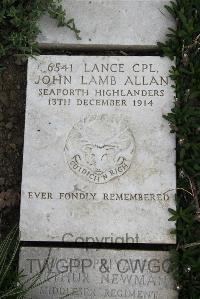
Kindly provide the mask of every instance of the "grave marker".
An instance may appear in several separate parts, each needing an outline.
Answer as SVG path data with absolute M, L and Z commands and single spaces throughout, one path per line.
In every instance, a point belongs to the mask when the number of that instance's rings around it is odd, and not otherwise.
M 40 56 L 35 59 L 29 59 L 28 72 L 25 137 L 23 171 L 21 214 L 20 227 L 22 241 L 50 241 L 128 243 L 136 242 L 143 243 L 175 243 L 175 239 L 169 232 L 174 228 L 174 224 L 168 221 L 169 216 L 168 208 L 175 208 L 174 198 L 175 188 L 175 137 L 171 134 L 167 121 L 163 119 L 163 114 L 167 114 L 172 109 L 174 96 L 168 73 L 171 63 L 167 58 L 132 56 L 49 56 Z
M 79 298 L 94 299 L 113 298 L 118 299 L 123 298 L 164 299 L 177 299 L 178 297 L 175 284 L 169 271 L 169 253 L 160 251 L 147 251 L 125 250 L 121 251 L 113 250 L 80 249 L 60 248 L 52 248 L 43 273 L 40 280 L 52 278 L 38 287 L 31 290 L 30 294 L 25 298 L 46 298 L 64 298 L 67 294 L 71 294 L 68 298 Z M 38 248 L 26 247 L 21 249 L 20 260 L 20 269 L 24 269 L 25 279 L 31 278 L 35 274 L 41 271 L 49 254 L 49 248 Z
M 164 5 L 169 4 L 169 0 L 94 0 L 65 0 L 61 3 L 66 10 L 68 19 L 74 18 L 76 26 L 81 32 L 81 40 L 77 40 L 75 34 L 65 27 L 61 27 L 57 28 L 56 21 L 47 16 L 43 17 L 40 22 L 41 33 L 38 37 L 38 41 L 41 47 L 46 48 L 50 48 L 83 49 L 89 48 L 96 49 L 138 49 L 153 49 L 157 48 L 157 42 L 163 42 L 168 31 L 168 27 L 173 28 L 175 24 L 173 19 L 169 13 L 165 10 Z

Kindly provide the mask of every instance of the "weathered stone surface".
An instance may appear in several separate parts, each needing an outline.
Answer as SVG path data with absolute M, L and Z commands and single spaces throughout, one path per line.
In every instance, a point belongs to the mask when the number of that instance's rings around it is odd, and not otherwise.
M 162 299 L 174 299 L 178 298 L 175 288 L 175 284 L 169 272 L 169 256 L 168 252 L 125 250 L 121 251 L 111 250 L 82 249 L 56 248 L 51 249 L 50 254 L 48 248 L 26 248 L 21 248 L 20 261 L 20 270 L 24 269 L 24 273 L 28 276 L 25 279 L 33 277 L 33 275 L 41 271 L 45 264 L 45 260 L 49 257 L 44 271 L 40 281 L 51 278 L 49 281 L 32 290 L 27 298 L 43 299 L 54 298 L 62 298 L 68 294 L 72 294 L 66 298 L 93 299 L 113 298 L 117 299 L 121 298 Z
M 163 115 L 170 111 L 173 104 L 173 92 L 168 74 L 171 63 L 167 58 L 154 57 L 90 56 L 41 56 L 36 59 L 29 59 L 24 154 L 21 214 L 21 240 L 33 240 L 105 242 L 175 243 L 175 238 L 169 233 L 175 225 L 169 221 L 168 207 L 174 208 L 175 178 L 175 140 Z
M 158 41 L 164 41 L 168 27 L 174 27 L 173 20 L 164 7 L 165 4 L 169 4 L 169 0 L 106 0 L 102 1 L 96 0 L 87 1 L 83 0 L 64 0 L 63 4 L 69 18 L 74 18 L 77 26 L 81 31 L 81 36 L 82 40 L 77 40 L 73 32 L 66 28 L 61 27 L 57 28 L 55 21 L 46 16 L 41 19 L 40 25 L 41 33 L 38 38 L 40 46 L 52 48 L 86 48 L 103 48 L 107 49 L 112 48 L 149 48 L 156 47 Z

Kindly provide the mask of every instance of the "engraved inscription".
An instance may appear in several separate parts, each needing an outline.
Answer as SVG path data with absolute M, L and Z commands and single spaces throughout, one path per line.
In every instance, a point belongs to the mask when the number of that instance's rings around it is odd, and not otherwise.
M 175 209 L 174 199 L 176 188 L 175 153 L 175 138 L 170 132 L 170 128 L 163 116 L 169 114 L 173 106 L 174 92 L 171 86 L 172 82 L 169 76 L 169 70 L 173 63 L 167 58 L 152 56 L 118 56 L 42 55 L 34 59 L 29 59 L 28 65 L 25 139 L 22 188 L 21 217 L 21 241 L 51 241 L 61 242 L 66 233 L 65 242 L 84 242 L 103 242 L 112 243 L 116 240 L 122 243 L 121 236 L 139 236 L 139 243 L 172 244 L 176 243 L 175 236 L 170 234 L 174 227 L 174 223 L 168 221 L 170 208 Z M 116 292 L 108 292 L 107 298 L 116 298 Z M 133 239 L 128 239 L 128 244 Z M 38 221 L 42 216 L 42 222 Z

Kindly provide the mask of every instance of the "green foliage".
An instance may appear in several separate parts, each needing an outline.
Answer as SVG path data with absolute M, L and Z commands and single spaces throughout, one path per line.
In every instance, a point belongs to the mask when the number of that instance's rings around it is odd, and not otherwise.
M 51 250 L 49 250 L 49 253 L 44 264 L 43 269 L 39 272 L 33 275 L 27 279 L 23 272 L 24 271 L 18 272 L 18 253 L 20 242 L 18 236 L 18 227 L 13 228 L 4 240 L 0 241 L 0 299 L 23 299 L 29 292 L 32 289 L 39 286 L 53 278 L 55 278 L 55 274 L 45 279 L 41 279 L 43 273 L 46 268 L 50 255 Z
M 180 299 L 187 298 L 196 299 L 200 299 L 200 205 L 199 201 L 200 179 L 200 109 L 199 105 L 200 91 L 200 0 L 178 0 L 165 7 L 169 13 L 175 18 L 177 25 L 176 29 L 171 29 L 165 44 L 159 43 L 159 45 L 164 54 L 173 60 L 176 56 L 176 66 L 172 67 L 170 75 L 174 82 L 174 88 L 176 93 L 175 104 L 171 112 L 165 118 L 170 122 L 171 131 L 176 133 L 177 139 L 177 172 L 178 176 L 177 183 L 177 211 L 169 210 L 172 215 L 169 221 L 176 221 L 177 245 L 177 249 L 172 252 L 172 268 L 177 284 L 177 288 L 180 292 Z
M 6 298 L 5 295 L 7 295 L 9 291 L 14 290 L 17 285 L 19 281 L 19 276 L 17 273 L 17 265 L 15 261 L 16 255 L 18 250 L 19 244 L 18 240 L 16 238 L 17 231 L 18 230 L 14 229 L 8 235 L 0 244 L 0 298 Z M 16 297 L 12 297 L 10 298 L 14 298 Z
M 53 18 L 57 20 L 57 26 L 66 26 L 75 33 L 78 39 L 80 31 L 76 27 L 73 19 L 66 20 L 66 13 L 60 4 L 61 0 L 1 0 L 0 3 L 0 58 L 4 58 L 13 55 L 31 56 L 39 53 L 38 42 L 37 44 L 36 38 L 40 31 L 38 25 L 38 21 L 43 14 L 47 13 Z
M 19 247 L 19 240 L 17 236 L 18 232 L 17 227 L 10 231 L 10 232 L 4 240 L 0 242 L 0 299 L 6 298 L 10 298 L 14 299 L 19 298 L 23 298 L 28 291 L 30 289 L 20 282 L 23 276 L 22 273 L 18 273 L 18 258 L 17 258 Z

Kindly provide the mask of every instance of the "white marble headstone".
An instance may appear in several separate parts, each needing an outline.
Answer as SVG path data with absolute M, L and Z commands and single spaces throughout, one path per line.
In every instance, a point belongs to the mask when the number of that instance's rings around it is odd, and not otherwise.
M 36 283 L 37 284 L 47 279 L 46 282 L 31 290 L 26 299 L 34 298 L 35 299 L 54 299 L 61 298 L 94 299 L 113 298 L 118 299 L 125 298 L 158 299 L 178 299 L 175 283 L 169 270 L 169 253 L 160 251 L 131 251 L 125 250 L 121 251 L 111 250 L 52 248 L 50 252 L 48 248 L 28 248 L 26 247 L 21 249 L 20 258 L 20 270 L 24 270 L 23 274 L 25 275 L 24 280 L 29 279 L 44 269 L 42 276 Z
M 174 228 L 174 224 L 168 221 L 169 216 L 168 208 L 175 208 L 174 195 L 176 186 L 175 171 L 175 138 L 170 132 L 169 126 L 163 115 L 169 112 L 173 105 L 173 92 L 168 74 L 171 63 L 167 58 L 156 57 L 122 56 L 40 56 L 35 59 L 29 59 L 24 152 L 21 211 L 20 227 L 22 240 L 43 241 L 93 242 L 152 243 L 175 243 L 175 239 L 169 232 Z

